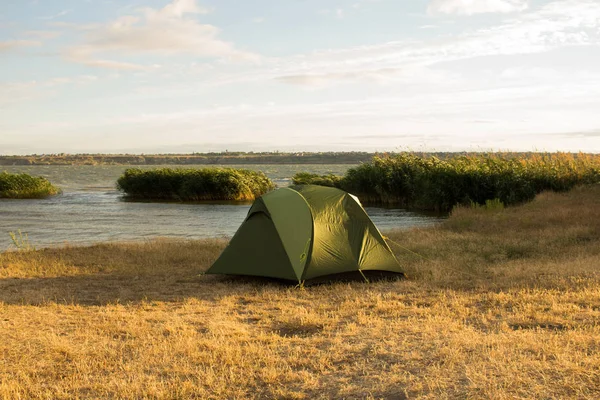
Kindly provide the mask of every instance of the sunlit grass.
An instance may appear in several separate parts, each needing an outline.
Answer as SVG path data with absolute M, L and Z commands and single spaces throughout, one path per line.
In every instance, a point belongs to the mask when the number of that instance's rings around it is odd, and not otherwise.
M 300 289 L 268 280 L 202 275 L 227 244 L 226 240 L 163 241 L 71 247 L 24 252 L 13 251 L 0 254 L 0 350 L 0 398 L 158 398 L 289 398 L 293 399 L 358 398 L 494 398 L 600 398 L 600 185 L 591 185 L 563 193 L 543 193 L 523 206 L 458 207 L 440 226 L 385 233 L 401 264 L 407 269 L 407 279 L 376 282 L 329 283 Z

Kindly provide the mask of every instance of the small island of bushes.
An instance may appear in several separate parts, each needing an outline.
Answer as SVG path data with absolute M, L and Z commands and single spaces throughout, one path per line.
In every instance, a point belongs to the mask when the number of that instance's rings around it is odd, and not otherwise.
M 5 172 L 0 172 L 0 198 L 19 199 L 35 199 L 49 197 L 60 193 L 60 189 L 54 186 L 46 179 L 42 177 L 35 177 L 25 173 L 17 174 L 13 174 Z
M 127 199 L 138 200 L 181 201 L 189 202 L 204 201 L 251 201 L 274 189 L 275 185 L 264 173 L 245 169 L 219 168 L 206 168 L 202 169 L 186 168 L 165 168 L 145 170 L 138 168 L 131 168 L 126 170 L 117 182 L 117 188 L 124 193 Z
M 570 190 L 576 185 L 600 183 L 600 155 L 560 153 L 545 153 L 525 154 L 481 153 L 441 159 L 433 156 L 402 153 L 397 155 L 374 157 L 372 161 L 348 170 L 345 176 L 323 175 L 300 173 L 293 177 L 294 184 L 314 184 L 337 187 L 357 195 L 365 204 L 385 204 L 415 209 L 448 212 L 456 205 L 484 204 L 491 200 L 497 200 L 506 205 L 517 204 L 532 200 L 536 194 L 547 190 L 560 192 Z

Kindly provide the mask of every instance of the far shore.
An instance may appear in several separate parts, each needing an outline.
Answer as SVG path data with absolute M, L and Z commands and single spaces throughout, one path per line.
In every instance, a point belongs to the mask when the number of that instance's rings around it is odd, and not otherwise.
M 366 152 L 296 152 L 292 153 L 272 152 L 222 152 L 218 153 L 166 154 L 57 154 L 27 155 L 23 156 L 11 155 L 0 156 L 0 165 L 145 165 L 229 165 L 252 164 L 356 164 L 369 161 L 377 154 Z
M 69 154 L 65 153 L 53 154 L 7 155 L 0 155 L 0 166 L 39 165 L 226 165 L 271 164 L 358 164 L 370 161 L 376 156 L 399 154 L 395 152 L 367 152 L 361 151 L 339 152 L 231 152 L 215 152 L 180 154 Z M 450 158 L 459 155 L 470 155 L 497 152 L 466 152 L 407 152 L 418 155 L 429 155 L 444 159 Z M 524 157 L 539 154 L 535 152 L 510 152 L 506 153 L 498 152 L 497 154 L 513 155 L 517 157 Z

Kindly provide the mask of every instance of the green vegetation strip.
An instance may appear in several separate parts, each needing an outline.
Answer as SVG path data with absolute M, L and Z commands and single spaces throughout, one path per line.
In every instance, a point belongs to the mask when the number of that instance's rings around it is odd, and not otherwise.
M 133 199 L 148 200 L 195 201 L 231 200 L 236 201 L 243 201 L 252 200 L 275 188 L 274 184 L 264 173 L 243 169 L 219 168 L 195 169 L 177 169 L 165 168 L 146 170 L 133 168 L 126 170 L 117 182 L 118 189 L 125 193 L 126 197 Z
M 24 173 L 20 174 L 11 174 L 3 171 L 0 175 L 0 198 L 26 199 L 35 198 L 43 198 L 60 193 L 60 190 L 54 186 L 46 179 L 42 177 L 34 177 Z
M 369 160 L 376 154 L 364 152 L 325 152 L 311 153 L 251 152 L 212 152 L 206 153 L 156 155 L 110 154 L 53 154 L 18 156 L 0 156 L 0 165 L 168 165 L 174 165 L 245 164 L 355 164 Z
M 522 203 L 533 199 L 536 194 L 546 190 L 557 191 L 567 191 L 577 185 L 600 183 L 600 155 L 557 153 L 541 153 L 525 155 L 494 153 L 485 153 L 459 156 L 443 160 L 430 156 L 419 156 L 409 152 L 392 156 L 374 157 L 372 161 L 350 169 L 344 177 L 328 175 L 323 176 L 305 173 L 296 174 L 293 180 L 295 184 L 316 184 L 337 187 L 355 194 L 364 202 L 390 204 L 409 208 L 426 210 L 449 211 L 456 205 L 484 204 L 489 200 L 497 199 L 507 205 Z

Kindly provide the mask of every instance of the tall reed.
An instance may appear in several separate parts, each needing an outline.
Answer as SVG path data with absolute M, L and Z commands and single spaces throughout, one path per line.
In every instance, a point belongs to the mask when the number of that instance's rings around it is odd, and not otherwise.
M 402 153 L 398 155 L 374 157 L 372 161 L 350 169 L 344 177 L 335 178 L 314 176 L 310 177 L 304 176 L 303 183 L 321 184 L 338 187 L 358 195 L 363 202 L 392 204 L 409 208 L 428 210 L 448 211 L 458 204 L 484 204 L 489 200 L 497 199 L 505 204 L 516 204 L 531 200 L 536 194 L 545 190 L 565 191 L 581 184 L 600 183 L 600 155 L 553 153 L 519 154 L 509 153 L 482 153 L 459 156 L 442 160 L 436 157 L 409 153 Z

